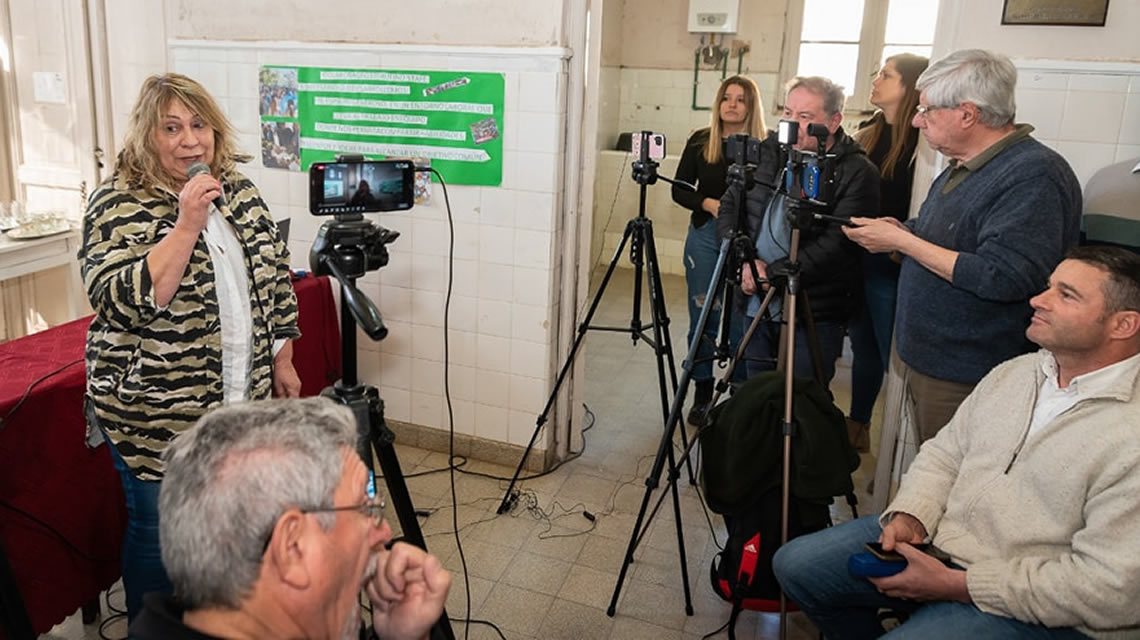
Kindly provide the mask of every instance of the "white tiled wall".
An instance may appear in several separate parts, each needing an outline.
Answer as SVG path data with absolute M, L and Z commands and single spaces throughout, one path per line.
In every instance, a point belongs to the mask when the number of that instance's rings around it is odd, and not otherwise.
M 670 153 L 678 155 L 690 133 L 697 128 L 708 126 L 710 115 L 708 109 L 722 80 L 722 72 L 718 70 L 700 70 L 695 104 L 703 110 L 693 110 L 693 70 L 673 70 L 622 68 L 620 80 L 621 95 L 619 114 L 619 131 L 651 130 L 666 134 Z M 747 74 L 758 83 L 766 120 L 775 122 L 770 114 L 774 105 L 777 79 L 775 74 Z
M 688 137 L 696 129 L 709 125 L 709 107 L 722 80 L 720 70 L 702 70 L 699 76 L 696 104 L 701 110 L 693 110 L 693 70 L 673 70 L 603 67 L 600 76 L 599 142 L 601 147 L 596 164 L 591 261 L 596 263 L 609 261 L 624 231 L 626 222 L 637 215 L 640 191 L 629 175 L 629 164 L 633 159 L 626 154 L 613 151 L 619 133 L 646 130 L 666 134 L 668 155 L 657 171 L 669 177 L 674 176 L 677 161 Z M 647 191 L 647 215 L 654 220 L 654 230 L 660 267 L 663 273 L 683 274 L 682 251 L 690 214 L 672 202 L 669 185 L 661 180 Z M 757 83 L 760 90 L 767 124 L 771 125 L 777 120 L 772 114 L 777 81 L 775 74 L 749 74 Z M 629 267 L 628 254 L 621 264 Z
M 257 71 L 260 65 L 328 66 L 412 70 L 463 70 L 505 74 L 503 179 L 500 187 L 448 186 L 455 231 L 453 280 L 446 347 L 456 432 L 525 446 L 551 386 L 559 289 L 555 248 L 560 246 L 566 79 L 561 49 L 526 50 L 381 46 L 346 49 L 289 45 L 176 41 L 170 46 L 174 70 L 197 78 L 218 98 L 240 132 L 243 149 L 257 158 L 243 169 L 256 183 L 278 219 L 291 218 L 290 247 L 294 268 L 307 268 L 310 243 L 324 219 L 308 214 L 307 174 L 260 166 L 257 101 Z M 448 413 L 444 398 L 444 313 L 448 279 L 448 224 L 442 188 L 435 184 L 431 202 L 404 213 L 377 215 L 372 221 L 401 234 L 389 247 L 390 265 L 362 277 L 357 286 L 377 304 L 390 332 L 379 344 L 358 333 L 358 371 L 361 381 L 378 386 L 389 418 L 445 430 Z
M 1019 69 L 1017 96 L 1018 122 L 1027 122 L 1035 127 L 1034 136 L 1059 152 L 1069 161 L 1083 188 L 1098 169 L 1123 160 L 1140 157 L 1140 63 L 1023 60 L 1015 61 Z

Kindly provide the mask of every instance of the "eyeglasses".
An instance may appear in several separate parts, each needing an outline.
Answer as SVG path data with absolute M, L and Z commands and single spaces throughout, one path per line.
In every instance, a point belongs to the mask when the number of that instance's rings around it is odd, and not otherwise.
M 373 471 L 369 470 L 366 488 L 367 501 L 356 505 L 310 508 L 298 509 L 302 513 L 306 514 L 323 513 L 332 513 L 344 511 L 356 511 L 373 520 L 373 525 L 377 527 L 382 525 L 386 506 L 385 499 L 376 491 L 375 477 Z M 272 539 L 273 528 L 266 534 L 261 554 L 263 557 Z
M 920 104 L 916 106 L 916 114 L 925 118 L 929 112 L 945 109 L 952 109 L 957 107 L 934 106 L 924 105 Z
M 375 526 L 380 526 L 382 522 L 386 505 L 383 498 L 375 498 L 358 505 L 354 505 L 337 507 L 328 507 L 309 509 L 300 509 L 301 513 L 322 513 L 346 511 L 357 511 L 364 515 L 373 519 Z
M 384 498 L 377 493 L 374 471 L 369 470 L 365 491 L 367 498 L 365 502 L 358 505 L 354 505 L 338 507 L 327 507 L 307 509 L 301 509 L 301 513 L 321 513 L 356 510 L 362 514 L 373 519 L 376 526 L 381 526 L 385 507 Z

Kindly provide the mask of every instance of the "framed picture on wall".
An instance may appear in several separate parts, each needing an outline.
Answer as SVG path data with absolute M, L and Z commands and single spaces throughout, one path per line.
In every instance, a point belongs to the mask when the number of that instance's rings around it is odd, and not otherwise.
M 1057 25 L 1080 26 L 1104 26 L 1106 22 L 1108 0 L 1004 0 L 1001 24 L 1006 25 Z

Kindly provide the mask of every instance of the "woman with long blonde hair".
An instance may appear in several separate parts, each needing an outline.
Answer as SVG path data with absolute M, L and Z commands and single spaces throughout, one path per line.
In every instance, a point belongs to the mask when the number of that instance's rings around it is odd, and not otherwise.
M 902 221 L 907 219 L 910 206 L 915 152 L 920 132 L 910 124 L 920 97 L 915 83 L 928 64 L 928 58 L 904 53 L 887 58 L 872 83 L 871 103 L 879 108 L 870 119 L 862 124 L 854 136 L 880 171 L 881 216 L 890 216 Z M 864 303 L 851 322 L 849 330 L 853 353 L 852 376 L 852 400 L 847 425 L 852 444 L 862 452 L 869 451 L 869 427 L 873 409 L 889 359 L 899 267 L 887 254 L 871 254 L 864 251 L 863 259 L 864 281 Z
M 763 106 L 756 83 L 749 77 L 736 75 L 725 79 L 718 89 L 711 109 L 710 126 L 695 131 L 687 141 L 676 171 L 675 179 L 695 186 L 695 192 L 673 185 L 672 192 L 674 201 L 692 212 L 683 255 L 688 293 L 689 322 L 688 343 L 692 342 L 709 284 L 719 253 L 716 226 L 712 219 L 718 216 L 721 198 L 727 187 L 727 164 L 724 153 L 724 140 L 730 135 L 743 134 L 762 139 L 767 133 L 763 116 Z M 694 402 L 688 415 L 688 421 L 696 426 L 712 396 L 713 382 L 711 355 L 719 327 L 720 303 L 712 309 L 692 371 L 695 390 Z

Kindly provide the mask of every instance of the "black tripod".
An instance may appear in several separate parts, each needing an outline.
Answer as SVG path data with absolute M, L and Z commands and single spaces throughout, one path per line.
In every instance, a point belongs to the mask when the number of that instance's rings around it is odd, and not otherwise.
M 358 383 L 357 374 L 356 347 L 356 324 L 373 340 L 381 340 L 387 333 L 378 310 L 372 302 L 355 287 L 356 278 L 371 270 L 379 269 L 388 262 L 387 244 L 395 240 L 400 234 L 374 225 L 359 214 L 348 214 L 326 223 L 321 227 L 310 253 L 310 267 L 316 275 L 334 275 L 341 287 L 341 338 L 343 378 L 321 393 L 351 408 L 357 423 L 357 451 L 369 468 L 373 468 L 373 449 L 386 482 L 389 497 L 401 527 L 403 538 L 410 543 L 426 550 L 426 546 L 393 444 L 394 435 L 385 422 L 383 403 L 375 387 Z M 432 627 L 430 636 L 431 640 L 455 640 L 446 610 Z
M 627 223 L 623 235 L 583 321 L 579 324 L 576 337 L 543 409 L 536 421 L 535 429 L 499 506 L 497 512 L 501 514 L 509 510 L 518 496 L 515 485 L 542 428 L 545 424 L 557 397 L 560 388 L 574 361 L 575 356 L 589 330 L 629 333 L 634 345 L 641 339 L 652 347 L 656 356 L 658 377 L 663 416 L 668 414 L 669 392 L 677 389 L 677 379 L 669 328 L 669 321 L 661 283 L 661 278 L 651 221 L 645 214 L 647 185 L 654 184 L 659 177 L 656 172 L 657 162 L 648 157 L 650 131 L 639 132 L 640 140 L 640 159 L 634 162 L 632 176 L 640 185 L 639 215 Z M 627 327 L 595 326 L 591 322 L 627 243 L 630 243 L 630 260 L 635 269 L 632 317 Z M 652 320 L 647 326 L 641 323 L 641 301 L 643 268 L 646 275 Z M 690 466 L 689 473 L 691 482 L 695 483 L 695 477 Z M 667 366 L 669 385 L 665 385 Z M 645 334 L 650 330 L 654 333 L 652 338 Z M 687 435 L 682 433 L 683 438 L 687 444 Z M 673 183 L 669 178 L 660 177 L 668 182 Z
M 730 147 L 729 158 L 737 151 L 741 158 L 729 175 L 730 181 L 741 186 L 736 229 L 732 237 L 722 241 L 718 257 L 697 325 L 682 367 L 683 371 L 665 420 L 665 429 L 652 467 L 645 481 L 646 488 L 607 612 L 611 616 L 616 614 L 616 606 L 625 577 L 634 554 L 651 522 L 659 510 L 666 494 L 661 493 L 650 514 L 646 516 L 652 494 L 659 484 L 667 460 L 669 467 L 669 484 L 673 498 L 687 616 L 693 613 L 689 589 L 687 568 L 676 484 L 679 473 L 673 450 L 674 434 L 678 425 L 692 372 L 712 310 L 723 291 L 721 345 L 714 350 L 714 359 L 720 359 L 727 351 L 724 341 L 728 336 L 732 310 L 731 290 L 727 285 L 730 273 L 738 273 L 738 268 L 725 265 L 730 259 L 732 265 L 751 264 L 752 245 L 744 231 L 744 197 L 751 185 L 754 165 L 746 167 L 743 148 Z M 688 442 L 685 430 L 681 429 L 685 455 L 682 460 L 690 471 L 690 482 L 694 485 L 688 453 L 692 445 Z M 726 389 L 733 372 L 734 359 L 730 364 L 717 388 Z M 751 329 L 738 348 L 738 360 L 751 333 Z M 720 393 L 718 389 L 708 407 L 712 407 Z M 707 408 L 702 420 L 707 421 Z M 754 150 L 759 154 L 758 145 Z
M 510 509 L 517 496 L 514 486 L 541 429 L 556 399 L 560 387 L 588 330 L 628 332 L 635 343 L 642 339 L 653 348 L 656 357 L 661 407 L 664 419 L 670 416 L 670 391 L 674 393 L 673 404 L 684 400 L 684 395 L 676 396 L 677 379 L 667 314 L 651 220 L 645 215 L 647 186 L 656 182 L 659 177 L 656 171 L 658 163 L 649 157 L 650 131 L 641 131 L 640 136 L 640 158 L 633 163 L 632 177 L 640 186 L 639 215 L 628 222 L 622 237 L 584 319 L 578 328 L 578 333 L 542 412 L 537 418 L 534 432 L 498 509 L 499 514 Z M 630 243 L 630 260 L 635 269 L 632 319 L 628 327 L 593 326 L 591 322 L 627 243 Z M 675 483 L 671 487 L 683 583 L 687 613 L 692 613 L 678 490 Z M 652 320 L 648 326 L 641 324 L 640 313 L 643 267 L 646 275 Z M 669 446 L 667 456 L 671 468 L 675 474 L 673 451 Z M 693 470 L 688 466 L 690 482 L 695 485 Z M 687 434 L 682 430 L 682 441 L 688 446 Z M 665 181 L 675 184 L 684 184 L 661 177 Z M 651 328 L 653 332 L 653 338 L 645 335 Z M 668 371 L 668 386 L 666 382 L 666 366 Z
M 814 212 L 818 203 L 791 197 L 792 202 L 788 217 L 791 228 L 788 259 L 782 273 L 774 274 L 758 311 L 724 370 L 702 420 L 702 424 L 708 424 L 708 413 L 728 387 L 736 367 L 743 361 L 745 350 L 779 289 L 783 291 L 785 323 L 782 330 L 777 367 L 783 367 L 785 375 L 783 426 L 783 455 L 781 510 L 781 545 L 787 541 L 789 523 L 791 440 L 796 430 L 793 414 L 793 385 L 795 366 L 795 330 L 797 318 L 797 298 L 802 295 L 798 257 L 801 228 L 818 220 L 834 222 L 842 220 Z M 729 314 L 733 280 L 744 266 L 750 269 L 758 289 L 762 283 L 753 262 L 753 245 L 746 231 L 746 195 L 754 184 L 753 173 L 761 162 L 759 142 L 743 135 L 729 141 L 727 156 L 735 159 L 729 173 L 729 182 L 739 188 L 736 225 L 731 235 L 723 240 L 705 299 L 712 302 L 723 290 L 725 301 L 721 313 Z M 671 464 L 667 482 L 675 489 L 678 478 L 677 465 L 673 459 L 672 434 L 680 420 L 682 406 L 701 338 L 709 321 L 712 305 L 707 303 L 702 310 L 686 359 L 653 468 L 646 480 L 646 490 L 607 614 L 614 615 L 622 583 L 647 524 L 643 524 L 651 495 L 658 484 L 666 456 Z M 810 308 L 804 316 L 816 379 L 820 378 L 822 360 Z M 773 191 L 773 197 L 785 197 L 790 189 L 800 190 L 799 180 L 795 179 L 782 190 L 773 185 L 765 185 Z M 781 591 L 780 606 L 781 639 L 786 635 L 786 597 Z M 694 439 L 677 462 L 688 463 Z M 663 499 L 662 494 L 649 517 L 651 521 Z

